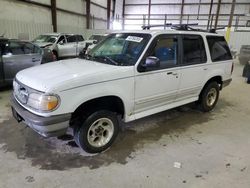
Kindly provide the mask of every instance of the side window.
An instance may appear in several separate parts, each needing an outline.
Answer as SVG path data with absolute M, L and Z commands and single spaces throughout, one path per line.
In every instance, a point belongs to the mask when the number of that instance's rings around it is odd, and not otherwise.
M 34 45 L 34 49 L 33 53 L 38 54 L 42 54 L 42 50 L 38 47 Z
M 161 35 L 155 39 L 154 40 L 146 53 L 142 63 L 144 63 L 147 57 L 151 56 L 155 57 L 159 59 L 159 67 L 153 69 L 153 70 L 157 70 L 162 69 L 173 67 L 177 65 L 178 55 L 178 37 L 174 35 Z
M 226 41 L 225 40 L 223 36 L 207 36 L 207 39 L 210 52 L 212 61 L 214 62 L 218 61 L 231 60 L 232 58 L 232 56 L 229 48 Z
M 65 37 L 64 36 L 60 36 L 57 42 L 57 43 L 61 43 L 60 42 L 63 41 L 62 43 L 65 43 Z
M 189 65 L 205 63 L 207 60 L 206 52 L 203 39 L 202 38 L 200 35 L 185 35 L 182 37 L 183 49 L 183 62 L 181 62 L 185 65 Z
M 70 36 L 67 36 L 67 41 L 68 43 L 75 42 L 76 42 L 76 36 L 74 35 Z
M 13 54 L 11 55 L 21 55 L 25 53 L 23 47 L 24 46 L 20 43 L 15 41 L 11 41 L 9 44 L 9 52 Z
M 33 45 L 30 43 L 23 43 L 22 46 L 23 44 L 24 53 L 27 54 L 32 54 L 34 50 L 34 45 Z
M 83 36 L 79 35 L 75 36 L 77 37 L 77 41 L 84 41 L 84 40 Z

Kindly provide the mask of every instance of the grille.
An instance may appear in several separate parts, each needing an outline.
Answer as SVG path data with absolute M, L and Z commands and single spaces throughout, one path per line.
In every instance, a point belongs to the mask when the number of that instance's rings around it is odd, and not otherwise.
M 27 88 L 16 81 L 13 82 L 14 95 L 18 101 L 22 103 L 22 104 L 26 104 L 28 100 L 28 96 L 29 94 Z

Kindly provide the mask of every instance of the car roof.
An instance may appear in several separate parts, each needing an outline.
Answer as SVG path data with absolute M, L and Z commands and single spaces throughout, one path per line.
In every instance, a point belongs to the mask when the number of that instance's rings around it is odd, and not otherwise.
M 140 34 L 138 33 L 145 34 L 152 34 L 150 35 L 155 36 L 161 34 L 198 34 L 204 36 L 223 36 L 223 35 L 215 33 L 206 32 L 198 31 L 185 31 L 175 30 L 171 29 L 173 30 L 129 30 L 131 31 L 112 32 L 113 33 L 136 33 Z
M 109 34 L 110 33 L 107 33 L 103 34 L 93 34 L 90 36 L 108 36 Z
M 66 35 L 82 35 L 80 34 L 66 33 L 45 33 L 40 35 L 49 35 L 53 36 Z

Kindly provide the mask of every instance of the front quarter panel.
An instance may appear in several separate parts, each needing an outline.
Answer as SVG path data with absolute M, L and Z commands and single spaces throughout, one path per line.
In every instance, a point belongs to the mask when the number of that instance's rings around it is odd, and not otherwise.
M 93 99 L 106 96 L 116 96 L 120 98 L 123 102 L 125 110 L 125 115 L 128 116 L 132 114 L 134 105 L 134 77 L 133 76 L 129 77 L 116 80 L 97 83 L 71 89 L 62 91 L 60 92 L 61 102 L 61 106 L 55 112 L 59 114 L 70 113 L 74 112 L 80 105 L 92 99 Z

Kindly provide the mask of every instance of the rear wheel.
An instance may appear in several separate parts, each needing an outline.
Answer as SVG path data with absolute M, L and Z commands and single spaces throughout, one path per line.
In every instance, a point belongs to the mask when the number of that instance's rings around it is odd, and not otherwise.
M 203 90 L 200 96 L 199 103 L 199 105 L 202 111 L 206 112 L 210 111 L 214 108 L 217 103 L 219 96 L 219 86 L 217 82 L 211 82 L 207 84 Z
M 79 124 L 81 125 L 74 128 L 74 137 L 75 141 L 78 145 L 80 147 L 84 150 L 89 153 L 98 153 L 104 151 L 110 147 L 118 134 L 119 128 L 118 120 L 116 114 L 113 112 L 105 110 L 99 110 L 101 111 L 94 112 L 83 121 Z

